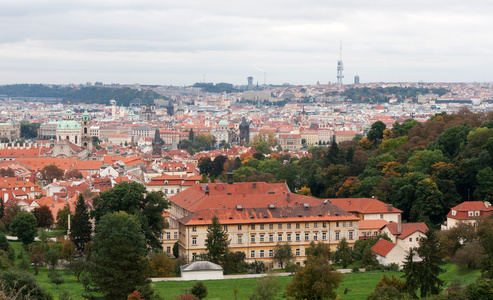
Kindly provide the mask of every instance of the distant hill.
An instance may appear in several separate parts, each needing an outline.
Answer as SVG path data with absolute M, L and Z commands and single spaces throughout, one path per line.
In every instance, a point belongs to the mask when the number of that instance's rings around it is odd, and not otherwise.
M 59 98 L 62 102 L 79 103 L 95 103 L 108 105 L 111 99 L 116 100 L 118 105 L 129 106 L 131 101 L 137 99 L 141 99 L 141 104 L 152 104 L 154 99 L 161 99 L 166 98 L 153 91 L 139 91 L 135 89 L 127 88 L 99 86 L 69 87 L 57 85 L 29 84 L 17 84 L 13 85 L 8 85 L 0 86 L 0 95 L 5 95 L 8 97 L 48 97 Z

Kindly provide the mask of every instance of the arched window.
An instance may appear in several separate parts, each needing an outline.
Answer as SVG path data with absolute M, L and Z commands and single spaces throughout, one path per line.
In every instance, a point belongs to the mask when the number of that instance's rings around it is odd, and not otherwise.
M 84 130 L 84 134 L 87 134 L 87 127 L 85 127 Z
M 75 136 L 75 144 L 77 144 L 77 136 Z

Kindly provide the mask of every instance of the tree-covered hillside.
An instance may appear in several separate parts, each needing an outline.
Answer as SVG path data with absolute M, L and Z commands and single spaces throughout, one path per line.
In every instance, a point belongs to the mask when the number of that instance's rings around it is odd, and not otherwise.
M 100 86 L 94 86 L 72 87 L 56 85 L 51 86 L 39 84 L 16 84 L 14 85 L 8 85 L 0 86 L 0 95 L 5 95 L 9 97 L 47 97 L 58 98 L 64 102 L 70 101 L 72 103 L 95 103 L 108 105 L 111 99 L 116 100 L 118 105 L 129 106 L 131 101 L 137 99 L 141 99 L 141 104 L 152 104 L 154 99 L 164 98 L 153 91 L 139 91 L 135 89 Z
M 267 157 L 257 154 L 253 156 L 243 156 L 241 164 L 235 163 L 235 181 L 251 181 L 286 182 L 292 190 L 298 190 L 320 198 L 351 197 L 375 197 L 404 211 L 403 219 L 409 221 L 423 221 L 435 226 L 443 222 L 450 208 L 464 201 L 472 200 L 493 201 L 493 112 L 488 114 L 476 113 L 464 109 L 454 114 L 438 114 L 423 124 L 410 119 L 400 124 L 396 122 L 392 128 L 386 128 L 382 122 L 375 122 L 366 136 L 360 139 L 338 144 L 334 143 L 328 147 L 318 146 L 309 148 L 312 156 L 299 159 L 290 157 L 289 152 L 274 153 Z

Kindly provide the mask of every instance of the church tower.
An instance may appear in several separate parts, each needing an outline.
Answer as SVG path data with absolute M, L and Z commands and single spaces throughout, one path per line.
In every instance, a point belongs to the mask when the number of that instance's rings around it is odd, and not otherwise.
M 86 108 L 84 112 L 82 115 L 82 126 L 81 143 L 82 147 L 90 152 L 92 151 L 92 138 L 90 134 L 90 116 Z
M 249 143 L 250 135 L 249 128 L 250 130 L 250 124 L 246 121 L 245 117 L 243 117 L 241 123 L 239 124 L 240 138 L 239 136 L 240 144 L 243 140 L 247 145 Z

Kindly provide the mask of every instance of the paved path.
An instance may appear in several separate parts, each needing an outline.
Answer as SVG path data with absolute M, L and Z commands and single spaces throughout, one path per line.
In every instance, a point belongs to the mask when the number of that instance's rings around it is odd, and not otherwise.
M 266 273 L 262 273 L 264 274 L 252 274 L 230 275 L 224 275 L 224 279 L 234 279 L 253 278 L 258 278 L 263 277 L 269 275 Z M 180 277 L 166 277 L 162 278 L 152 278 L 150 279 L 154 282 L 167 281 L 185 281 Z M 288 276 L 292 275 L 292 274 L 288 272 L 284 272 L 282 273 L 272 273 L 276 276 Z M 338 269 L 337 271 L 341 273 L 348 273 L 352 272 L 352 269 Z M 365 269 L 363 268 L 359 270 L 364 273 Z M 214 279 L 217 280 L 223 280 L 221 279 Z
M 12 241 L 17 241 L 18 239 L 17 237 L 13 236 L 7 236 L 7 240 Z M 56 242 L 56 237 L 51 237 L 47 239 L 49 240 L 47 241 Z M 35 237 L 35 241 L 40 241 L 39 237 Z

